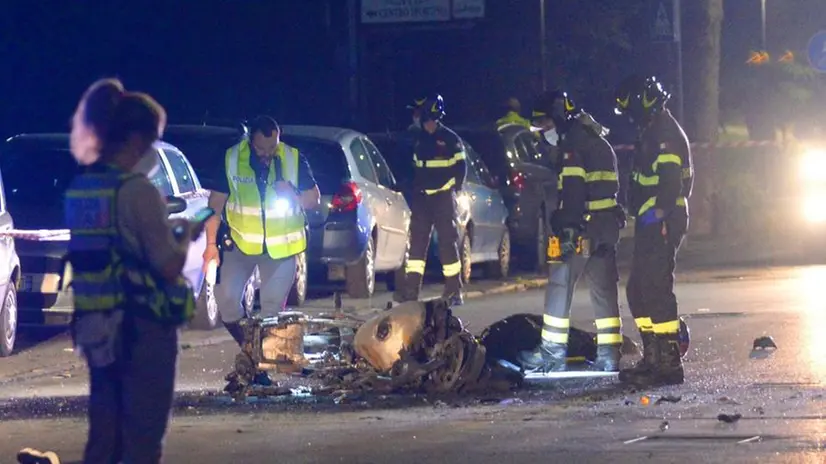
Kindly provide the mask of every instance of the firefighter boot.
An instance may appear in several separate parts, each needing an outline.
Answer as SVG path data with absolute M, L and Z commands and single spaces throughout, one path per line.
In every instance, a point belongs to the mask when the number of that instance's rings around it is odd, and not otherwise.
M 629 368 L 621 370 L 619 374 L 619 380 L 622 382 L 630 382 L 629 379 L 634 378 L 642 373 L 649 371 L 654 363 L 655 358 L 659 356 L 659 349 L 657 346 L 657 337 L 651 332 L 645 331 L 647 332 L 641 332 L 641 337 L 643 345 L 643 358 Z
M 639 387 L 653 387 L 658 386 L 682 384 L 684 380 L 684 373 L 681 360 L 678 336 L 678 334 L 656 335 L 656 342 L 657 352 L 655 357 L 649 365 L 648 369 L 637 371 L 626 375 L 623 381 Z
M 620 351 L 620 347 L 617 345 L 601 345 L 597 347 L 597 356 L 590 370 L 602 372 L 615 372 L 619 371 Z
M 538 348 L 532 352 L 524 352 L 520 353 L 519 360 L 524 370 L 528 371 L 551 372 L 560 372 L 566 370 L 566 362 L 567 344 L 563 344 L 545 341 L 543 340 Z

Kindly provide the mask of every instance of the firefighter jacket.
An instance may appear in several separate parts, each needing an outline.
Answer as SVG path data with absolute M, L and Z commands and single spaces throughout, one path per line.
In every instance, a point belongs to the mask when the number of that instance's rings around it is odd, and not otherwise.
M 444 191 L 461 190 L 466 177 L 466 156 L 463 144 L 458 135 L 440 123 L 433 135 L 424 130 L 419 132 L 413 155 L 414 165 L 414 174 L 413 187 L 415 192 L 423 192 L 429 195 Z
M 619 188 L 616 156 L 613 149 L 606 139 L 597 134 L 594 130 L 577 119 L 571 122 L 571 126 L 560 143 L 559 176 L 559 205 L 554 217 L 554 230 L 565 228 L 582 228 L 584 222 L 590 213 L 608 211 L 614 212 L 618 209 L 617 196 Z
M 128 252 L 122 243 L 117 221 L 117 197 L 120 186 L 136 174 L 130 174 L 115 168 L 95 163 L 73 180 L 65 196 L 65 221 L 71 233 L 68 249 L 67 260 L 71 267 L 71 286 L 74 300 L 74 309 L 78 314 L 103 311 L 123 310 L 164 323 L 180 324 L 186 322 L 194 315 L 195 303 L 191 288 L 181 275 L 175 282 L 167 282 L 139 258 Z
M 264 253 L 265 245 L 268 255 L 274 259 L 281 259 L 296 255 L 306 250 L 307 244 L 304 215 L 299 204 L 284 204 L 284 199 L 279 200 L 275 188 L 267 188 L 263 196 L 259 190 L 255 173 L 250 164 L 251 149 L 246 138 L 226 151 L 226 171 L 230 191 L 226 206 L 226 220 L 232 240 L 241 252 L 247 255 L 259 255 Z M 298 185 L 299 154 L 296 149 L 281 142 L 277 148 L 277 154 L 284 180 L 294 185 Z M 270 163 L 267 186 L 272 187 L 277 180 L 275 163 Z
M 651 124 L 642 132 L 636 145 L 629 198 L 629 213 L 637 218 L 653 207 L 661 209 L 666 217 L 678 209 L 688 214 L 687 205 L 693 186 L 693 164 L 688 139 L 681 127 L 670 112 L 667 109 L 655 116 Z
M 501 118 L 496 121 L 496 126 L 502 126 L 508 124 L 515 124 L 523 126 L 527 128 L 531 127 L 530 121 L 523 117 L 515 111 L 510 111 Z

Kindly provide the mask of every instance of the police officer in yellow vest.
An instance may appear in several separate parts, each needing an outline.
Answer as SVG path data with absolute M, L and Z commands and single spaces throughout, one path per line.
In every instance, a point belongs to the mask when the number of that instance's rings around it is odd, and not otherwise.
M 294 282 L 296 270 L 296 255 L 305 251 L 307 244 L 304 210 L 315 208 L 320 204 L 320 193 L 306 159 L 295 149 L 280 141 L 280 129 L 275 120 L 267 116 L 259 116 L 250 123 L 248 137 L 227 150 L 225 160 L 226 184 L 210 186 L 209 206 L 216 211 L 224 211 L 223 218 L 233 245 L 219 256 L 218 241 L 219 217 L 214 217 L 207 222 L 206 229 L 208 243 L 204 255 L 204 266 L 213 260 L 221 261 L 221 277 L 216 289 L 216 298 L 223 323 L 238 344 L 243 345 L 243 331 L 239 323 L 246 314 L 242 303 L 245 286 L 255 267 L 259 269 L 261 280 L 260 299 L 262 316 L 271 316 L 285 308 L 287 298 Z M 266 385 L 270 380 L 262 373 L 256 377 L 256 382 Z
M 507 124 L 514 124 L 521 125 L 527 128 L 531 128 L 531 124 L 529 120 L 520 115 L 521 105 L 518 99 L 512 97 L 507 100 L 506 105 L 507 113 L 496 121 L 497 127 Z

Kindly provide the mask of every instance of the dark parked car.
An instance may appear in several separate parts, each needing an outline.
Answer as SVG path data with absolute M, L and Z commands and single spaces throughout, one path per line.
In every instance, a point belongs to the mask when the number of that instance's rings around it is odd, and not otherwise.
M 472 146 L 463 140 L 467 157 L 467 179 L 462 191 L 457 195 L 457 203 L 461 241 L 459 247 L 462 270 L 463 282 L 469 282 L 474 264 L 483 264 L 487 275 L 491 277 L 503 277 L 508 275 L 510 264 L 510 234 L 506 224 L 508 211 L 498 190 L 496 182 Z M 412 155 L 415 142 L 415 134 L 407 131 L 393 133 L 375 134 L 370 136 L 386 156 L 391 168 L 398 178 L 401 190 L 410 201 L 413 172 Z M 428 254 L 432 258 L 438 257 L 438 237 L 434 229 Z M 429 265 L 438 262 L 436 259 L 428 259 Z
M 557 191 L 558 173 L 551 167 L 553 154 L 544 150 L 538 145 L 539 140 L 534 133 L 522 126 L 513 124 L 508 124 L 500 127 L 470 128 L 460 128 L 455 131 L 475 149 L 498 182 L 499 188 L 509 212 L 508 221 L 515 253 L 526 269 L 540 271 L 546 269 L 547 240 L 549 219 L 557 204 Z

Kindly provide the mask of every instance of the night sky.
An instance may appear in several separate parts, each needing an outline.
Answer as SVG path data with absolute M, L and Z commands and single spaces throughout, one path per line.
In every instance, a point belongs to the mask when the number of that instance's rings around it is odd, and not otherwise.
M 201 123 L 207 114 L 210 122 L 232 122 L 261 113 L 269 113 L 284 123 L 351 125 L 363 131 L 402 127 L 408 123 L 404 105 L 421 91 L 441 91 L 448 104 L 448 122 L 477 122 L 496 117 L 502 99 L 512 94 L 522 99 L 524 107 L 539 89 L 538 0 L 488 0 L 486 20 L 450 29 L 393 26 L 380 28 L 359 26 L 362 88 L 359 113 L 349 111 L 348 77 L 347 0 L 182 0 L 154 1 L 6 0 L 0 18 L 0 53 L 4 72 L 0 73 L 0 131 L 5 137 L 19 132 L 64 131 L 78 98 L 87 85 L 99 77 L 113 75 L 122 78 L 127 88 L 149 92 L 167 108 L 171 123 Z M 552 85 L 562 85 L 573 91 L 576 99 L 611 126 L 617 123 L 609 112 L 610 89 L 616 80 L 636 69 L 657 70 L 663 60 L 651 54 L 647 38 L 647 17 L 629 14 L 624 26 L 635 48 L 626 51 L 576 33 L 605 5 L 618 3 L 606 0 L 549 0 L 548 27 Z M 826 7 L 821 0 L 769 0 L 769 47 L 805 49 L 807 39 L 820 28 L 826 29 Z M 723 73 L 743 63 L 749 51 L 759 45 L 760 25 L 759 0 L 726 0 Z M 560 43 L 597 58 L 562 61 L 554 52 Z M 691 28 L 690 16 L 683 28 Z

